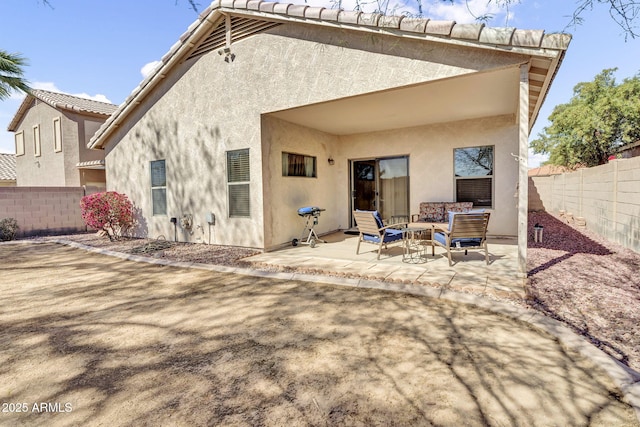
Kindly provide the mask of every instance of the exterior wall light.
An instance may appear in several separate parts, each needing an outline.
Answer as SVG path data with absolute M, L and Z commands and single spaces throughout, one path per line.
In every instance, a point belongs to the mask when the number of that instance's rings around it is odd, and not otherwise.
M 333 158 L 331 157 L 329 157 L 328 160 L 328 164 L 330 165 L 334 165 L 335 162 Z

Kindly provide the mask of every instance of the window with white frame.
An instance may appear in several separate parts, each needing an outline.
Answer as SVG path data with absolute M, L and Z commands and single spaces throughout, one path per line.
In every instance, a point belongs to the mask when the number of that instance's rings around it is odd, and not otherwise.
M 57 117 L 53 119 L 53 130 L 54 148 L 54 152 L 61 152 L 62 150 L 62 139 L 61 118 Z
M 228 194 L 228 214 L 230 218 L 237 217 L 250 217 L 250 172 L 249 149 L 227 151 L 227 172 Z
M 454 149 L 454 162 L 455 180 L 456 202 L 473 202 L 474 207 L 493 207 L 493 201 L 494 152 L 494 146 L 479 146 L 475 147 L 458 148 Z
M 35 157 L 39 157 L 41 156 L 41 152 L 40 131 L 40 127 L 39 125 L 35 125 L 34 127 L 33 125 L 33 135 L 34 151 L 34 155 Z
M 25 154 L 25 152 L 24 131 L 21 131 L 16 133 L 14 137 L 15 139 L 15 148 L 16 156 L 21 156 Z
M 167 206 L 166 189 L 167 185 L 166 178 L 166 167 L 165 160 L 151 161 L 150 169 L 151 171 L 151 182 L 152 204 L 152 211 L 153 215 L 167 215 Z
M 317 177 L 316 164 L 316 157 L 298 154 L 283 152 L 282 155 L 282 176 L 308 177 Z

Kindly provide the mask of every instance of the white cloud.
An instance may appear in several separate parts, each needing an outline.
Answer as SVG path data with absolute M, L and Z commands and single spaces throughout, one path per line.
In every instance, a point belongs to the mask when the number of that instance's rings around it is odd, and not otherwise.
M 381 0 L 373 1 L 341 0 L 338 4 L 338 0 L 290 0 L 294 3 L 331 8 L 338 6 L 345 10 L 355 10 L 359 4 L 362 11 L 369 13 L 381 8 L 386 15 L 400 15 L 404 14 L 419 15 L 421 5 L 422 17 L 437 20 L 453 20 L 459 23 L 475 23 L 477 17 L 488 15 L 494 18 L 488 24 L 494 26 L 506 26 L 513 18 L 513 13 L 511 9 L 507 9 L 499 5 L 504 3 L 499 0 L 454 0 L 453 4 L 447 1 L 436 0 L 432 1 L 414 0 Z
M 489 2 L 486 0 L 457 0 L 452 4 L 445 2 L 438 2 L 426 5 L 424 15 L 429 18 L 438 19 L 453 20 L 459 23 L 470 23 L 475 22 L 476 18 L 486 15 L 494 16 L 505 13 L 504 9 L 497 5 L 495 1 Z
M 528 167 L 531 168 L 536 168 L 540 166 L 540 165 L 548 160 L 548 155 L 546 154 L 534 154 L 532 150 L 530 149 L 529 148 L 528 157 Z
M 146 64 L 142 67 L 140 71 L 144 79 L 146 79 L 149 75 L 153 73 L 153 72 L 161 63 L 161 61 L 153 61 Z

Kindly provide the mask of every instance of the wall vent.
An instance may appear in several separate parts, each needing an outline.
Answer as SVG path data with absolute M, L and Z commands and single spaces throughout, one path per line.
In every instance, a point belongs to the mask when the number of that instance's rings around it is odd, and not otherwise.
M 251 19 L 239 17 L 231 17 L 231 41 L 232 43 L 262 32 L 280 25 L 281 23 Z M 225 21 L 223 20 L 191 53 L 187 59 L 191 59 L 212 51 L 225 47 L 226 33 Z

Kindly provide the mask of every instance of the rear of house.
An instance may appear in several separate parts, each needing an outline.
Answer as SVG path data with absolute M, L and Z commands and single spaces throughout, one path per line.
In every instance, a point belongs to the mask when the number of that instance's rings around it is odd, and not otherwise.
M 409 217 L 423 201 L 469 201 L 492 212 L 490 234 L 517 237 L 526 229 L 526 163 L 528 134 L 569 42 L 567 35 L 546 35 L 541 31 L 488 28 L 481 25 L 386 16 L 286 4 L 235 1 L 212 4 L 169 51 L 154 74 L 141 83 L 91 140 L 92 148 L 105 148 L 108 188 L 127 194 L 141 211 L 139 236 L 173 236 L 176 217 L 178 240 L 274 249 L 298 238 L 304 222 L 296 213 L 299 207 L 314 205 L 324 208 L 317 231 L 324 232 L 352 227 L 352 209 L 363 208 L 379 209 L 385 217 Z

